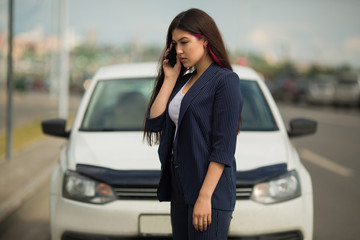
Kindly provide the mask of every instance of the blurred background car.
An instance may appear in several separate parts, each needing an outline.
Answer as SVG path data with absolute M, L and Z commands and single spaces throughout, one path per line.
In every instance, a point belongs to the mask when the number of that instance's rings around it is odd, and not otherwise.
M 306 94 L 308 87 L 308 79 L 300 74 L 296 70 L 291 69 L 286 71 L 275 79 L 275 81 L 271 89 L 272 94 L 275 100 L 281 102 L 288 102 L 297 104 L 305 101 Z
M 310 104 L 314 104 L 329 105 L 333 103 L 334 99 L 336 80 L 335 76 L 330 74 L 317 74 L 309 83 L 308 88 L 306 94 L 306 102 Z
M 355 72 L 346 72 L 348 73 L 343 73 L 338 76 L 335 91 L 333 104 L 336 106 L 349 106 L 353 107 L 356 106 L 360 108 L 360 74 Z
M 65 130 L 66 123 L 65 119 L 49 119 L 42 122 L 44 133 L 69 139 L 61 149 L 59 162 L 52 175 L 50 197 L 50 224 L 52 240 L 118 239 L 150 236 L 157 238 L 161 236 L 171 237 L 170 204 L 166 202 L 160 203 L 157 199 L 157 187 L 160 177 L 160 163 L 158 159 L 157 148 L 148 146 L 143 140 L 143 120 L 156 75 L 157 63 L 135 63 L 109 66 L 101 68 L 91 81 L 84 95 L 70 132 Z M 278 109 L 265 83 L 255 71 L 248 67 L 232 66 L 241 79 L 240 86 L 244 101 L 242 116 L 241 132 L 238 136 L 235 157 L 237 162 L 236 197 L 237 201 L 229 231 L 229 236 L 234 238 L 273 239 L 311 240 L 313 235 L 313 194 L 311 177 L 301 161 L 289 138 L 315 133 L 317 122 L 305 119 L 294 119 L 290 121 L 290 130 L 286 129 Z

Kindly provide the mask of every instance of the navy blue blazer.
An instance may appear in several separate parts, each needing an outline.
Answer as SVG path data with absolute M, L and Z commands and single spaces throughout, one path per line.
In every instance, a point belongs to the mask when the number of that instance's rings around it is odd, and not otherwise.
M 212 196 L 212 208 L 223 210 L 234 210 L 236 198 L 236 165 L 234 156 L 236 144 L 238 123 L 242 108 L 242 99 L 240 91 L 240 81 L 238 75 L 213 63 L 206 70 L 191 87 L 185 95 L 181 104 L 178 123 L 178 131 L 174 141 L 175 126 L 168 113 L 169 102 L 193 74 L 187 74 L 178 80 L 169 99 L 166 111 L 156 118 L 150 118 L 147 112 L 146 129 L 155 132 L 162 132 L 158 152 L 161 163 L 161 176 L 158 188 L 158 200 L 163 201 L 171 201 L 171 179 L 170 168 L 172 151 L 174 164 L 184 195 L 185 203 L 194 205 L 207 172 L 209 162 L 212 161 L 225 164 L 225 168 Z

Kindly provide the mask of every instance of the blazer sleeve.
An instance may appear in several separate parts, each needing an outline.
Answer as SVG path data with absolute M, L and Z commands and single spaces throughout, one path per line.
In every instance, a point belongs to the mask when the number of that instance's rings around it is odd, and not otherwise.
M 147 114 L 146 119 L 145 128 L 150 131 L 153 132 L 158 132 L 162 130 L 165 120 L 165 111 L 160 115 L 154 118 L 150 118 L 150 109 Z
M 242 99 L 240 89 L 240 81 L 238 75 L 233 72 L 228 72 L 225 76 L 220 79 L 217 85 L 214 101 L 212 131 L 212 141 L 211 152 L 209 160 L 220 163 L 225 164 L 225 167 L 231 167 L 234 157 L 236 146 L 238 123 L 241 114 L 242 104 Z

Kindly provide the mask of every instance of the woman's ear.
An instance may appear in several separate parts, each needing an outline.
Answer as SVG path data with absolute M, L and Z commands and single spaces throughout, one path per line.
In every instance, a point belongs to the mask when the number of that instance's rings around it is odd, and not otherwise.
M 204 39 L 203 41 L 203 45 L 205 49 L 206 49 L 208 45 L 208 41 Z

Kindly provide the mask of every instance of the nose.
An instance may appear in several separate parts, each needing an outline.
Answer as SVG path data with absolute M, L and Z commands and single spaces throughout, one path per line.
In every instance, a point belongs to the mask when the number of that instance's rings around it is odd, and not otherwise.
M 180 46 L 178 45 L 175 46 L 177 55 L 182 54 L 180 53 L 184 53 L 183 52 Z

